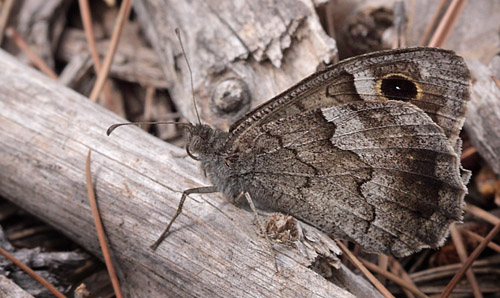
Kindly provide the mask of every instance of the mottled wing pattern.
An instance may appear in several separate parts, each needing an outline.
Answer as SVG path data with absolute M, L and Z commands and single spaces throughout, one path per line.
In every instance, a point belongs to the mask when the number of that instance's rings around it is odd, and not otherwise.
M 406 102 L 388 101 L 383 103 L 371 102 L 355 102 L 308 112 L 266 123 L 259 128 L 259 136 L 254 139 L 252 153 L 240 152 L 233 165 L 239 169 L 239 174 L 231 179 L 243 181 L 254 200 L 261 207 L 289 213 L 337 237 L 350 239 L 371 250 L 397 256 L 406 255 L 423 247 L 436 247 L 442 244 L 451 223 L 461 219 L 463 200 L 466 190 L 458 174 L 459 159 L 441 129 L 426 114 Z
M 229 150 L 233 151 L 243 143 L 251 140 L 256 131 L 255 127 L 267 122 L 291 116 L 307 111 L 354 101 L 384 101 L 388 99 L 406 101 L 418 106 L 430 116 L 444 131 L 450 140 L 451 145 L 455 145 L 465 117 L 467 101 L 469 101 L 470 77 L 469 71 L 462 58 L 450 51 L 436 48 L 427 48 L 418 47 L 377 52 L 347 59 L 331 67 L 312 75 L 276 97 L 250 112 L 231 127 L 228 140 Z M 407 88 L 403 92 L 397 93 L 397 87 Z
M 373 251 L 402 256 L 426 247 L 437 247 L 443 244 L 451 223 L 461 219 L 466 189 L 460 177 L 460 160 L 454 148 L 464 120 L 469 93 L 469 73 L 462 59 L 450 51 L 426 48 L 414 48 L 373 53 L 348 60 L 315 74 L 249 113 L 232 127 L 225 148 L 230 157 L 229 164 L 237 168 L 235 180 L 244 185 L 259 205 L 291 214 L 335 236 L 350 239 Z

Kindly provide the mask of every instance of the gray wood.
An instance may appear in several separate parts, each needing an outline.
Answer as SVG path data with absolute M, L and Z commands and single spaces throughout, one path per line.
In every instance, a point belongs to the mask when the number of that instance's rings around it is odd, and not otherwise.
M 500 19 L 500 1 L 468 0 L 465 5 L 450 35 L 443 48 L 453 50 L 465 58 L 479 60 L 487 64 L 500 50 L 500 22 L 494 20 Z M 382 8 L 392 10 L 394 3 L 400 0 L 336 0 L 333 11 L 335 25 L 337 30 L 337 41 L 342 55 L 346 55 L 345 50 L 345 33 L 350 22 L 355 21 L 359 23 L 354 17 L 357 13 L 376 10 Z M 441 1 L 429 0 L 404 0 L 408 21 L 406 34 L 408 46 L 422 45 L 422 41 L 427 27 L 432 21 Z M 389 27 L 383 35 L 382 41 L 386 48 L 390 48 L 392 44 L 393 28 Z M 359 28 L 363 28 L 364 24 L 359 24 Z M 353 30 L 360 30 L 358 27 Z
M 110 138 L 105 135 L 106 128 L 110 125 L 124 120 L 56 82 L 25 66 L 4 52 L 0 50 L 0 124 L 0 194 L 58 229 L 97 256 L 101 255 L 86 193 L 84 169 L 87 152 L 92 149 L 91 171 L 99 207 L 124 292 L 130 297 L 191 296 L 330 297 L 353 297 L 348 293 L 306 267 L 312 262 L 288 247 L 275 244 L 281 274 L 276 274 L 263 238 L 259 237 L 251 213 L 227 203 L 218 195 L 193 196 L 186 202 L 183 213 L 176 222 L 170 235 L 155 253 L 148 248 L 156 239 L 175 212 L 182 191 L 189 188 L 208 185 L 192 160 L 178 156 L 184 154 L 183 150 L 163 142 L 135 127 L 119 128 Z
M 33 298 L 33 296 L 19 287 L 19 286 L 5 276 L 4 275 L 0 275 L 0 297 L 6 297 L 27 298 Z
M 264 0 L 254 1 L 239 0 L 235 1 L 166 1 L 139 0 L 134 2 L 134 9 L 149 40 L 155 49 L 159 58 L 167 80 L 173 85 L 169 91 L 180 112 L 192 121 L 196 119 L 191 99 L 192 95 L 187 69 L 174 31 L 175 27 L 180 29 L 186 52 L 192 66 L 195 93 L 200 111 L 203 120 L 220 128 L 226 128 L 248 110 L 266 101 L 308 75 L 312 74 L 323 61 L 331 62 L 336 53 L 335 41 L 327 36 L 321 26 L 311 0 L 277 1 Z M 217 112 L 217 100 L 212 100 L 213 94 L 224 94 L 225 91 L 243 94 L 237 99 L 242 101 L 240 108 L 229 112 Z M 240 83 L 236 89 L 223 83 L 231 79 Z
M 472 92 L 465 123 L 465 129 L 473 145 L 496 174 L 500 175 L 500 90 L 491 77 L 493 73 L 488 67 L 476 61 L 469 60 L 468 63 L 473 80 Z
M 110 77 L 115 77 L 124 80 L 159 88 L 169 88 L 168 84 L 160 67 L 158 58 L 152 49 L 141 44 L 140 40 L 135 40 L 134 44 L 125 42 L 121 42 L 118 47 L 110 71 Z M 61 42 L 56 55 L 60 59 L 67 62 L 71 62 L 75 56 L 88 54 L 88 47 L 83 30 L 71 29 L 66 29 L 61 38 Z M 97 40 L 96 45 L 97 49 L 101 57 L 104 57 L 106 52 L 109 47 L 109 40 Z
M 66 13 L 72 1 L 68 0 L 51 0 L 47 1 L 29 0 L 24 0 L 20 1 L 16 1 L 14 11 L 9 19 L 9 25 L 13 26 L 29 45 L 31 50 L 37 54 L 49 67 L 54 68 L 55 64 L 55 60 L 53 56 L 53 51 L 56 47 L 63 28 L 66 23 Z M 10 41 L 5 45 L 13 52 L 19 53 L 19 59 L 29 61 L 22 51 Z

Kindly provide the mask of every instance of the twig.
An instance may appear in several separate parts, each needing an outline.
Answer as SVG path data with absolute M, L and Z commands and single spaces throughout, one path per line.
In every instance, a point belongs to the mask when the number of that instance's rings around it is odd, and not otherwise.
M 484 239 L 485 238 L 480 235 L 465 228 L 461 227 L 460 230 L 468 236 L 480 242 L 484 240 Z M 499 253 L 500 253 L 500 245 L 497 244 L 492 241 L 488 243 L 488 247 L 493 250 L 494 250 Z
M 25 238 L 35 235 L 40 235 L 44 232 L 51 231 L 54 229 L 47 225 L 42 225 L 40 226 L 36 226 L 32 228 L 24 229 L 18 232 L 15 232 L 9 235 L 9 238 L 12 242 Z
M 3 5 L 0 14 L 0 47 L 2 43 L 5 31 L 11 11 L 12 11 L 14 0 L 6 0 Z
M 438 279 L 452 278 L 458 270 L 462 267 L 462 263 L 453 263 L 455 264 L 445 265 L 441 266 L 423 270 L 410 274 L 411 279 L 416 283 L 424 283 L 434 281 Z M 499 263 L 500 259 L 496 258 L 496 259 L 489 258 L 489 259 L 480 260 L 476 260 L 472 265 L 473 270 L 475 272 L 481 269 L 480 267 L 490 266 L 494 266 Z
M 94 36 L 91 13 L 89 7 L 88 0 L 79 0 L 79 4 L 81 15 L 83 25 L 86 38 L 89 48 L 90 53 L 94 64 L 94 68 L 97 74 L 101 68 L 101 63 Z
M 463 161 L 469 158 L 473 155 L 477 153 L 477 151 L 474 146 L 473 148 L 472 146 L 463 151 L 461 157 L 461 161 Z
M 1 247 L 0 248 L 0 253 L 17 266 L 19 267 L 37 281 L 45 287 L 52 293 L 57 297 L 61 298 L 65 298 L 67 297 L 60 292 L 51 284 L 46 280 L 35 272 L 30 268 L 17 259 L 8 252 Z
M 154 97 L 156 90 L 156 88 L 149 86 L 146 89 L 145 99 L 143 116 L 142 119 L 144 121 L 149 121 L 151 118 L 153 102 Z M 150 126 L 151 125 L 145 125 L 141 128 L 145 131 L 148 131 Z
M 86 174 L 86 183 L 89 200 L 99 241 L 102 251 L 105 262 L 113 287 L 115 294 L 117 298 L 123 298 L 119 283 L 110 255 L 102 223 L 96 201 L 91 178 L 90 165 L 90 161 L 91 151 L 89 150 L 87 157 L 85 170 Z
M 432 33 L 434 28 L 436 28 L 442 11 L 449 0 L 441 0 L 438 7 L 435 12 L 432 19 L 428 24 L 424 32 L 423 37 L 420 43 L 421 46 L 426 46 L 429 42 Z
M 394 257 L 390 257 L 390 268 L 391 272 L 399 276 L 408 283 L 417 288 L 416 284 L 414 282 L 410 277 L 398 260 L 397 261 Z M 408 298 L 414 298 L 415 296 L 412 292 L 407 289 L 403 287 L 402 288 L 403 292 L 405 293 Z
M 386 255 L 379 254 L 378 257 L 378 266 L 381 270 L 386 271 L 387 271 L 389 262 L 389 257 Z M 386 285 L 386 281 L 385 278 L 379 276 L 379 280 L 382 284 Z
M 103 87 L 110 69 L 119 40 L 123 28 L 126 20 L 128 19 L 131 9 L 132 0 L 123 0 L 119 12 L 108 50 L 106 54 L 102 68 L 98 73 L 96 82 L 93 88 L 89 97 L 92 101 L 96 101 Z
M 326 23 L 327 23 L 326 28 L 327 33 L 330 37 L 335 38 L 335 31 L 334 18 L 333 14 L 336 8 L 336 4 L 330 1 L 325 5 Z
M 467 252 L 465 247 L 463 243 L 463 240 L 460 233 L 457 228 L 456 225 L 452 225 L 450 231 L 451 237 L 456 249 L 458 255 L 462 264 L 467 260 Z M 478 298 L 482 298 L 483 296 L 480 290 L 478 285 L 477 280 L 472 270 L 473 269 L 468 269 L 465 273 L 471 287 L 474 297 Z
M 6 35 L 13 40 L 20 50 L 24 52 L 37 68 L 49 77 L 57 81 L 58 75 L 34 52 L 33 52 L 29 46 L 13 27 L 8 27 L 6 30 Z
M 453 0 L 452 2 L 446 11 L 434 34 L 429 42 L 428 46 L 433 47 L 442 47 L 448 38 L 464 6 L 465 6 L 466 0 Z
M 383 295 L 386 297 L 394 297 L 387 289 L 385 286 L 381 284 L 379 280 L 377 280 L 373 274 L 366 268 L 358 258 L 356 258 L 342 242 L 338 240 L 335 240 L 337 244 L 353 265 L 355 265 L 367 278 L 381 293 Z
M 405 5 L 403 1 L 396 1 L 393 5 L 393 11 L 394 19 L 393 23 L 394 31 L 394 35 L 392 47 L 394 49 L 407 47 L 406 32 L 407 34 L 407 21 L 405 9 Z
M 494 76 L 491 76 L 491 77 L 499 89 L 500 89 L 500 80 Z
M 470 269 L 469 268 L 486 247 L 489 242 L 500 232 L 500 220 L 495 226 L 488 234 L 485 238 L 476 248 L 472 253 L 467 260 L 460 269 L 455 275 L 446 287 L 441 296 L 443 298 L 449 297 L 453 289 L 461 278 L 462 278 L 466 270 Z
M 101 69 L 101 63 L 94 36 L 91 13 L 89 7 L 88 0 L 79 0 L 79 3 L 82 20 L 83 25 L 87 42 L 89 46 L 89 50 L 93 63 L 94 70 L 97 75 Z M 104 106 L 107 107 L 111 101 L 111 90 L 109 84 L 104 84 L 104 96 L 105 102 Z
M 500 218 L 499 218 L 492 214 L 476 206 L 469 203 L 465 206 L 464 210 L 468 212 L 469 212 L 475 216 L 484 220 L 494 225 L 500 223 Z
M 369 262 L 366 260 L 360 258 L 359 261 L 361 261 L 364 266 L 365 266 L 376 273 L 382 275 L 388 279 L 392 281 L 402 287 L 409 290 L 414 294 L 419 297 L 428 297 L 423 293 L 417 288 L 411 284 L 407 282 L 401 278 L 391 273 L 381 269 L 381 268 L 374 264 Z

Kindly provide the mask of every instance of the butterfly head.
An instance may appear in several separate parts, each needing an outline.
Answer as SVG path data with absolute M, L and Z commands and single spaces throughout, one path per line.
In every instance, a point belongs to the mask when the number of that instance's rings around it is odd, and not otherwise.
M 207 156 L 222 152 L 227 137 L 227 133 L 209 126 L 205 124 L 196 124 L 192 125 L 186 126 L 186 146 L 188 154 L 193 158 L 198 159 L 191 154 L 193 153 L 199 156 Z

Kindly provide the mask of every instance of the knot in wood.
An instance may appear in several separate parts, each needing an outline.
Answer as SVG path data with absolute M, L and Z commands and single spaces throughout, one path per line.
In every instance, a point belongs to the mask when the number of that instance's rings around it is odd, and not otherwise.
M 224 81 L 217 85 L 213 94 L 212 99 L 212 103 L 216 110 L 221 113 L 226 114 L 233 113 L 237 113 L 241 110 L 245 108 L 250 102 L 250 93 L 246 83 L 239 79 L 233 78 Z

